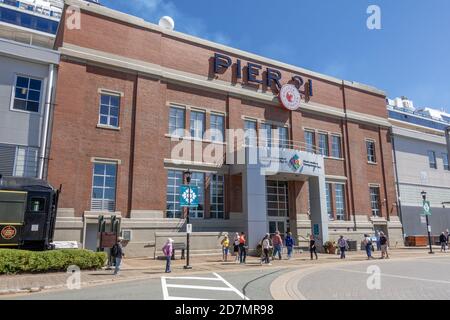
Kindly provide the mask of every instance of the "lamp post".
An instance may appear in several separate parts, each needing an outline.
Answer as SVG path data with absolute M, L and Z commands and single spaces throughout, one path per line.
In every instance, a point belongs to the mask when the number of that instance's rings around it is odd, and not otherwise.
M 186 228 L 188 227 L 190 220 L 190 214 L 191 194 L 190 186 L 191 178 L 191 173 L 189 169 L 187 169 L 189 170 L 184 172 L 184 176 L 187 186 L 189 187 L 188 198 L 187 214 L 186 221 Z M 188 231 L 186 234 L 187 238 L 186 245 L 187 256 L 186 257 L 186 264 L 183 269 L 192 269 L 192 266 L 190 266 L 190 234 Z
M 434 253 L 432 249 L 431 231 L 431 229 L 429 223 L 429 215 L 427 214 L 425 214 L 427 227 L 428 236 L 429 248 L 429 254 L 433 254 Z M 425 191 L 422 191 L 421 193 L 424 205 L 425 205 L 427 194 Z

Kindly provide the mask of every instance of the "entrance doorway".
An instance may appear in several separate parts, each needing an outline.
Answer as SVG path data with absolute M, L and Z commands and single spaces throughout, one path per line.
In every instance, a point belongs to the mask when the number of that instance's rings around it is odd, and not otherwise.
M 266 184 L 268 225 L 269 233 L 273 234 L 278 230 L 284 239 L 285 234 L 290 231 L 289 218 L 289 209 L 288 188 L 288 184 L 286 181 L 272 180 L 267 180 Z

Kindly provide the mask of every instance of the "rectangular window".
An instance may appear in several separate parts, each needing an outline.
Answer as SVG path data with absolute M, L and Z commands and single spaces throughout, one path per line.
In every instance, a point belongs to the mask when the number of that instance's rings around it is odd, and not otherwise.
M 327 211 L 329 219 L 331 220 L 333 219 L 332 202 L 332 186 L 330 183 L 326 183 L 326 197 Z
M 323 156 L 329 156 L 328 136 L 328 134 L 320 133 L 319 133 L 319 144 L 320 154 Z
M 91 210 L 96 211 L 101 211 L 114 212 L 116 203 L 116 184 L 117 168 L 117 164 L 113 163 L 94 163 L 92 191 Z
M 197 172 L 193 172 L 191 176 L 191 181 L 190 185 L 193 186 L 197 186 L 198 188 L 198 202 L 199 204 L 197 208 L 190 208 L 190 218 L 203 218 L 204 216 L 204 192 L 205 178 L 205 174 L 203 173 Z
M 245 146 L 247 146 L 256 147 L 257 145 L 256 123 L 255 121 L 254 121 L 246 120 L 244 124 L 245 136 Z
M 185 110 L 180 108 L 172 107 L 170 107 L 169 120 L 169 134 L 174 136 L 178 136 L 180 137 L 184 136 L 185 124 Z
M 261 124 L 261 130 L 262 130 L 261 135 L 262 141 L 261 139 L 260 143 L 262 147 L 270 148 L 272 145 L 272 125 L 266 123 L 262 123 L 264 124 Z
M 267 196 L 267 212 L 268 216 L 273 217 L 289 217 L 288 208 L 288 183 L 285 181 L 277 181 L 267 180 L 266 184 Z
M 203 139 L 205 128 L 205 112 L 191 111 L 190 116 L 190 133 L 191 137 L 199 139 Z
M 341 137 L 336 135 L 332 135 L 331 137 L 332 141 L 332 157 L 337 158 L 342 158 L 341 145 Z
M 224 198 L 224 175 L 217 175 L 213 174 L 211 177 L 210 190 L 211 200 L 210 206 L 210 210 L 211 218 L 216 219 L 224 219 L 225 215 L 224 214 L 225 210 L 224 203 L 225 205 Z
M 371 186 L 369 192 L 370 190 L 370 199 L 372 215 L 377 217 L 380 216 L 380 188 L 377 186 Z
M 306 151 L 311 153 L 315 153 L 314 148 L 315 150 L 315 132 L 306 130 L 304 134 L 305 136 Z
M 345 200 L 344 185 L 342 184 L 336 184 L 335 187 L 335 198 L 336 218 L 338 220 L 344 220 L 345 218 Z
M 222 142 L 224 141 L 224 116 L 221 115 L 211 114 L 210 120 L 211 134 L 211 141 L 215 141 Z
M 442 153 L 443 164 L 444 170 L 450 170 L 449 164 L 449 160 L 448 155 L 447 153 Z
M 430 168 L 435 169 L 437 169 L 436 155 L 434 151 L 428 151 L 428 155 L 429 163 Z
M 14 88 L 14 96 L 13 109 L 34 112 L 39 112 L 39 107 L 40 103 L 42 80 L 32 78 L 24 76 L 16 76 L 16 82 Z
M 113 127 L 118 128 L 119 126 L 119 120 L 120 100 L 120 96 L 118 95 L 101 93 L 100 106 L 99 124 Z
M 282 148 L 289 148 L 289 137 L 288 128 L 284 127 L 280 127 L 278 128 L 279 140 L 279 147 Z
M 168 176 L 166 194 L 166 214 L 167 218 L 182 218 L 182 213 L 179 201 L 180 193 L 180 187 L 183 183 L 183 171 L 168 170 Z
M 20 177 L 37 177 L 38 161 L 38 155 L 39 149 L 30 147 L 17 146 L 15 158 L 14 173 L 12 175 Z
M 367 161 L 370 163 L 376 163 L 375 143 L 373 140 L 372 140 L 366 140 L 367 157 Z

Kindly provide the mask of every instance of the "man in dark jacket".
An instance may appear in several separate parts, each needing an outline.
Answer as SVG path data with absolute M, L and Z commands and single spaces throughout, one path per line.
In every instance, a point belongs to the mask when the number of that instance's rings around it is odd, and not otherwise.
M 117 243 L 113 246 L 111 250 L 111 254 L 115 261 L 115 266 L 114 275 L 118 275 L 118 274 L 120 270 L 121 262 L 124 255 L 122 243 L 122 239 L 120 238 L 118 238 Z
M 442 232 L 439 238 L 439 239 L 441 246 L 441 253 L 442 251 L 446 252 L 447 241 L 447 237 L 446 237 L 444 232 Z

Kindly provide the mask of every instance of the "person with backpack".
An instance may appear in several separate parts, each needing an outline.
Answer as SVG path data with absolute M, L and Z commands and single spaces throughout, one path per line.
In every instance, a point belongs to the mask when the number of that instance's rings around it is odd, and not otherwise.
M 263 253 L 263 259 L 262 257 L 261 261 L 269 265 L 271 265 L 270 262 L 269 253 L 272 246 L 270 242 L 270 234 L 267 233 L 263 239 L 261 245 Z
M 294 245 L 294 240 L 291 232 L 288 232 L 288 233 L 285 240 L 285 244 L 287 249 L 287 253 L 288 259 L 290 259 L 292 258 L 292 254 Z
M 230 242 L 227 234 L 225 234 L 224 238 L 221 242 L 223 255 L 223 261 L 226 262 L 227 262 L 228 254 L 229 250 L 229 246 Z
M 166 266 L 165 273 L 170 273 L 171 271 L 171 262 L 173 251 L 173 242 L 175 241 L 170 238 L 168 238 L 165 244 L 162 249 L 166 259 Z
M 345 259 L 346 258 L 345 253 L 348 247 L 348 244 L 345 238 L 341 235 L 338 241 L 338 245 L 340 250 L 340 257 L 341 259 Z
M 368 260 L 372 259 L 372 241 L 368 234 L 364 234 L 364 238 L 363 243 L 364 248 L 365 248 L 368 259 Z
M 117 241 L 111 249 L 111 255 L 114 259 L 115 263 L 114 275 L 118 275 L 119 274 L 122 260 L 125 254 L 124 253 L 122 244 L 122 240 L 119 236 L 119 238 L 117 238 Z
M 274 248 L 273 253 L 273 258 L 272 256 L 273 260 L 278 253 L 279 260 L 282 260 L 282 246 L 283 242 L 279 231 L 276 231 L 276 232 L 272 240 L 273 246 Z
M 238 263 L 240 258 L 240 254 L 239 249 L 240 238 L 239 233 L 236 232 L 235 235 L 233 243 L 233 253 L 235 257 L 235 262 Z
M 246 247 L 245 249 L 246 242 L 245 233 L 243 232 L 241 232 L 241 234 L 239 238 L 239 242 L 240 262 L 241 264 L 246 263 Z

